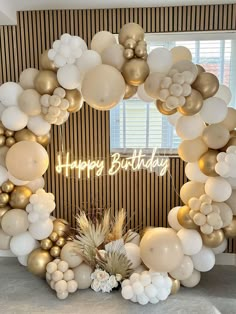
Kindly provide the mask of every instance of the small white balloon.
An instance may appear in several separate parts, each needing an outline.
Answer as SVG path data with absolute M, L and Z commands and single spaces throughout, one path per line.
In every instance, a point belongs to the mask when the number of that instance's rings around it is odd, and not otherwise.
M 178 212 L 181 207 L 182 206 L 179 206 L 172 208 L 168 214 L 168 222 L 171 227 L 175 230 L 178 231 L 182 229 L 182 227 L 179 223 L 177 217 Z
M 168 73 L 171 67 L 173 62 L 171 53 L 168 49 L 164 48 L 154 48 L 149 54 L 147 60 L 150 70 L 150 72 L 157 72 L 164 73 Z
M 184 254 L 187 255 L 194 255 L 198 253 L 202 248 L 202 239 L 198 231 L 189 229 L 186 229 L 182 228 L 177 234 L 182 244 Z
M 12 237 L 10 244 L 11 251 L 17 256 L 23 256 L 27 255 L 32 252 L 35 247 L 36 243 L 36 241 L 31 235 L 28 231 L 23 233 L 22 233 Z
M 46 121 L 45 120 L 41 115 L 38 116 L 30 117 L 27 125 L 28 129 L 34 133 L 34 134 L 38 136 L 42 136 L 48 134 L 51 128 L 51 125 Z
M 187 163 L 186 167 L 185 168 L 185 173 L 187 177 L 189 180 L 198 182 L 205 183 L 208 178 L 209 177 L 204 174 L 203 174 L 199 167 L 198 162 L 193 162 L 195 163 Z
M 215 255 L 211 249 L 204 246 L 203 246 L 201 250 L 201 251 L 196 254 L 191 256 L 192 258 L 193 264 L 195 269 L 201 272 L 206 272 L 210 270 L 214 267 L 215 263 Z
M 93 50 L 86 50 L 81 56 L 81 57 L 77 59 L 76 64 L 79 70 L 81 77 L 82 80 L 84 76 L 90 69 L 91 69 L 98 65 L 102 64 L 102 60 L 101 57 L 98 52 L 97 52 Z
M 206 182 L 205 185 L 205 191 L 208 196 L 210 196 L 213 201 L 218 202 L 223 202 L 230 198 L 232 192 L 232 188 L 228 181 L 221 177 L 209 177 Z
M 181 281 L 181 285 L 182 285 L 188 288 L 192 288 L 196 286 L 197 286 L 200 281 L 201 277 L 201 273 L 198 271 L 194 269 L 192 275 L 188 278 L 184 280 Z
M 227 105 L 225 101 L 219 98 L 215 97 L 211 97 L 205 100 L 204 99 L 203 105 L 199 113 L 202 118 L 205 122 L 209 124 L 213 124 L 218 123 L 222 121 L 226 118 L 228 110 Z
M 29 182 L 29 183 L 26 184 L 26 186 L 33 192 L 31 193 L 36 193 L 37 190 L 41 188 L 44 188 L 45 182 L 44 178 L 42 177 L 39 178 L 34 180 Z
M 133 243 L 126 243 L 125 246 L 126 253 L 127 257 L 131 262 L 132 263 L 132 267 L 130 268 L 134 269 L 138 267 L 141 263 L 140 250 L 139 246 Z
M 176 127 L 176 132 L 178 136 L 185 140 L 191 140 L 196 138 L 202 135 L 202 133 L 205 127 L 205 123 L 204 122 L 199 114 L 195 114 L 197 115 L 189 116 L 182 116 L 177 120 Z
M 42 240 L 46 238 L 50 235 L 53 230 L 53 223 L 51 219 L 46 219 L 48 220 L 39 221 L 35 223 L 29 225 L 29 231 L 33 238 L 37 240 Z
M 23 88 L 18 84 L 14 82 L 6 82 L 0 86 L 0 103 L 1 101 L 3 105 L 8 107 L 9 106 L 17 106 L 18 104 L 18 98 L 23 91 Z
M 28 122 L 28 115 L 27 115 L 16 106 L 9 106 L 11 107 L 7 107 L 2 113 L 1 118 L 3 124 L 6 128 L 14 131 L 18 131 L 26 127 L 26 126 Z
M 72 64 L 68 64 L 58 69 L 57 78 L 59 83 L 63 88 L 68 89 L 70 90 L 75 89 L 79 86 L 80 82 L 80 74 L 79 70 L 77 66 Z

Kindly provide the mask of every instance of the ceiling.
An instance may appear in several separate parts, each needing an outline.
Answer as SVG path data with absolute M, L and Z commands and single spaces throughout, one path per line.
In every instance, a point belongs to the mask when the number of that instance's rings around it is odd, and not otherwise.
M 235 3 L 236 1 L 226 0 L 227 1 L 219 0 L 180 0 L 116 0 L 0 0 L 0 25 L 7 25 L 16 24 L 16 11 L 37 10 L 64 9 L 83 9 L 106 8 L 114 8 L 137 7 L 151 7 L 166 6 L 189 5 L 214 4 L 226 4 Z

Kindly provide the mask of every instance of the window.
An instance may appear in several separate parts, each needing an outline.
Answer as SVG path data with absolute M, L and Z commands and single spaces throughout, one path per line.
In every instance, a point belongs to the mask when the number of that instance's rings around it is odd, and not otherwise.
M 110 111 L 110 140 L 111 152 L 118 151 L 122 153 L 129 152 L 130 149 L 139 148 L 147 150 L 156 147 L 171 154 L 176 153 L 180 140 L 176 134 L 174 129 L 169 123 L 166 116 L 162 116 L 156 108 L 155 103 L 146 103 L 135 97 L 128 100 L 123 100 L 120 104 Z M 193 57 L 193 62 L 197 64 L 201 64 L 206 70 L 215 74 L 221 83 L 230 87 L 232 94 L 232 98 L 230 106 L 236 106 L 236 33 L 221 32 L 223 33 L 189 33 L 173 35 L 174 34 L 154 34 L 146 35 L 146 39 L 149 51 L 158 47 L 164 47 L 170 49 L 175 46 L 184 46 L 190 49 Z

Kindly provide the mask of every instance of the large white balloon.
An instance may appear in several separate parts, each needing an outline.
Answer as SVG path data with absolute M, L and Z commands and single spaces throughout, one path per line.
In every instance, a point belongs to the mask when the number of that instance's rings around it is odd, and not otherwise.
M 60 85 L 64 88 L 70 90 L 75 89 L 79 86 L 80 82 L 80 74 L 79 70 L 77 66 L 73 64 L 67 64 L 62 67 L 58 69 L 57 74 L 57 78 Z
M 198 182 L 205 183 L 208 178 L 209 177 L 204 174 L 203 174 L 201 170 L 199 169 L 198 162 L 195 162 L 191 163 L 187 163 L 186 167 L 185 168 L 185 173 L 187 177 L 189 180 Z
M 202 133 L 205 127 L 205 123 L 204 122 L 199 114 L 195 114 L 197 115 L 189 116 L 183 116 L 178 119 L 176 125 L 176 132 L 178 136 L 185 140 L 191 140 L 196 138 L 202 135 Z
M 21 130 L 21 129 L 25 128 L 28 122 L 28 116 L 16 106 L 9 106 L 11 107 L 7 107 L 3 112 L 1 116 L 1 119 L 4 126 L 8 129 L 15 131 Z
M 150 72 L 155 72 L 168 73 L 172 65 L 173 60 L 172 59 L 172 55 L 170 51 L 168 49 L 164 48 L 156 48 L 150 52 L 147 59 L 147 62 L 149 66 L 150 70 Z
M 47 219 L 47 220 L 38 221 L 35 223 L 30 224 L 29 229 L 29 231 L 33 238 L 37 240 L 42 240 L 46 238 L 50 235 L 53 230 L 53 223 L 51 219 Z
M 219 98 L 215 97 L 211 97 L 205 100 L 204 99 L 203 105 L 199 113 L 204 121 L 209 124 L 213 124 L 218 123 L 222 121 L 226 118 L 227 114 L 228 111 L 226 102 L 223 100 Z
M 29 254 L 35 247 L 37 241 L 33 238 L 29 232 L 28 231 L 12 237 L 10 244 L 10 248 L 14 255 L 15 254 L 17 256 L 24 256 Z
M 229 104 L 231 100 L 232 96 L 230 89 L 225 85 L 220 85 L 218 90 L 216 94 L 213 96 L 219 98 L 223 100 L 225 100 L 223 101 L 227 103 L 225 104 Z
M 223 202 L 230 198 L 232 192 L 232 188 L 228 181 L 221 177 L 209 177 L 206 182 L 205 187 L 205 193 L 211 197 L 213 201 L 218 202 Z
M 51 128 L 51 126 L 47 121 L 46 122 L 40 114 L 39 116 L 31 117 L 30 117 L 27 125 L 28 129 L 34 133 L 34 134 L 38 136 L 42 136 L 48 134 Z
M 76 64 L 79 70 L 80 75 L 82 80 L 85 74 L 91 69 L 98 65 L 102 64 L 102 60 L 100 55 L 96 51 L 90 50 L 86 50 L 81 56 L 81 57 L 77 59 Z
M 184 256 L 182 262 L 177 268 L 170 272 L 170 275 L 174 278 L 180 280 L 184 280 L 188 278 L 192 275 L 194 269 L 192 259 L 188 256 Z
M 179 223 L 177 217 L 178 212 L 181 207 L 182 206 L 179 206 L 172 208 L 168 214 L 168 222 L 169 224 L 174 230 L 179 231 L 179 230 L 183 228 L 182 227 Z
M 195 255 L 192 255 L 192 259 L 193 263 L 195 269 L 201 272 L 206 272 L 210 270 L 214 267 L 215 263 L 215 255 L 211 249 L 204 246 L 203 246 L 200 252 Z
M 181 285 L 182 285 L 188 288 L 192 288 L 196 286 L 197 286 L 200 281 L 201 277 L 201 273 L 198 271 L 194 269 L 192 275 L 188 278 L 184 280 L 181 281 Z
M 184 254 L 187 255 L 194 255 L 198 253 L 202 248 L 202 239 L 198 231 L 189 229 L 186 229 L 182 228 L 177 234 L 182 244 Z
M 23 91 L 22 87 L 18 84 L 14 82 L 8 82 L 6 83 L 5 83 L 0 86 L 0 102 L 2 102 L 4 106 L 17 106 L 18 102 L 18 98 Z

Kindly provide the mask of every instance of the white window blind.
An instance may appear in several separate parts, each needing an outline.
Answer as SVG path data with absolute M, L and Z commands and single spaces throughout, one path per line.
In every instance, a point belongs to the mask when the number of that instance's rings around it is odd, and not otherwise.
M 111 152 L 117 151 L 125 153 L 134 148 L 150 149 L 157 147 L 169 153 L 176 153 L 180 140 L 176 134 L 174 129 L 169 123 L 166 116 L 159 113 L 154 103 L 145 103 L 134 96 L 131 100 L 123 100 L 120 104 L 110 111 L 110 142 Z M 211 35 L 207 34 L 201 35 L 194 33 L 190 35 L 153 35 L 147 36 L 148 50 L 150 51 L 157 47 L 165 47 L 169 49 L 175 46 L 184 46 L 190 49 L 193 57 L 193 62 L 197 64 L 201 64 L 206 70 L 215 74 L 221 83 L 230 87 L 232 94 L 231 106 L 235 107 L 236 103 L 236 38 L 235 34 L 215 34 Z

